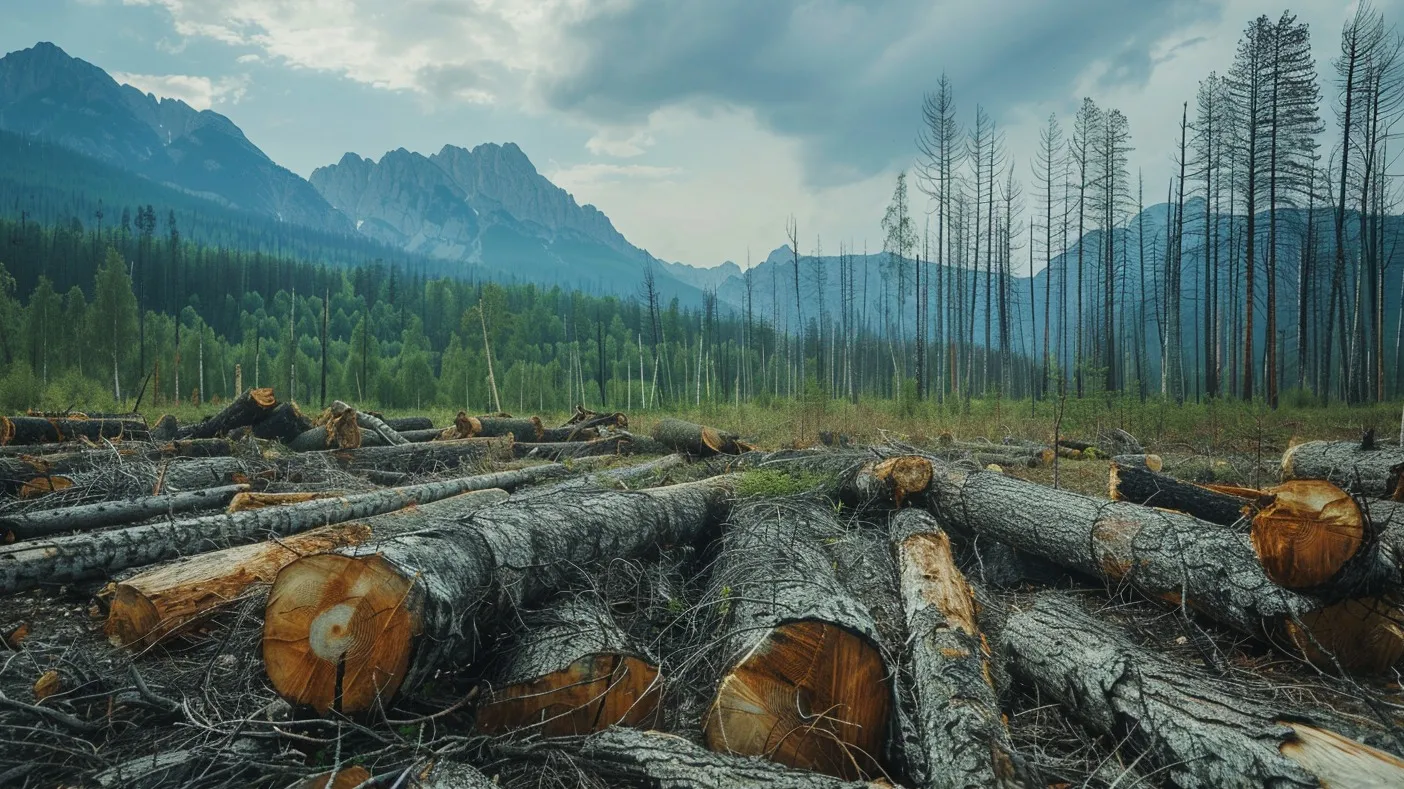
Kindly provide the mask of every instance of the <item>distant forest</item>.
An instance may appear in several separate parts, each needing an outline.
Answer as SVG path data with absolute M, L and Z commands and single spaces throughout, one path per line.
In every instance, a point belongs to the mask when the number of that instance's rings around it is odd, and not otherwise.
M 1404 105 L 1404 39 L 1376 12 L 1364 5 L 1343 30 L 1329 85 L 1335 124 L 1323 121 L 1323 93 L 1306 26 L 1289 14 L 1249 22 L 1229 73 L 1208 75 L 1182 111 L 1170 183 L 1146 184 L 1128 171 L 1131 131 L 1123 113 L 1085 99 L 1066 132 L 1056 115 L 1047 120 L 1036 155 L 1015 159 L 993 118 L 977 105 L 968 129 L 961 123 L 952 83 L 943 76 L 923 102 L 915 171 L 900 175 L 882 223 L 885 235 L 879 308 L 869 309 L 867 270 L 846 247 L 835 258 L 802 254 L 794 220 L 787 227 L 792 257 L 761 280 L 748 270 L 740 295 L 708 293 L 699 307 L 664 300 L 650 264 L 641 263 L 636 295 L 621 298 L 456 277 L 378 248 L 291 229 L 277 243 L 233 215 L 205 211 L 173 189 L 140 204 L 104 190 L 102 173 L 75 173 L 73 191 L 48 194 L 44 216 L 0 221 L 0 355 L 0 406 L 79 406 L 226 399 L 240 386 L 271 385 L 308 405 L 336 397 L 384 407 L 546 411 L 582 403 L 611 409 L 787 398 L 895 397 L 956 403 L 987 397 L 1044 398 L 1122 395 L 1173 400 L 1233 397 L 1264 402 L 1378 402 L 1404 393 L 1404 278 L 1400 277 L 1397 156 L 1390 153 Z M 1146 190 L 1165 196 L 1168 214 L 1146 233 Z M 10 162 L 11 169 L 68 159 L 40 144 L 37 159 Z M 1025 256 L 1036 277 L 1013 276 Z

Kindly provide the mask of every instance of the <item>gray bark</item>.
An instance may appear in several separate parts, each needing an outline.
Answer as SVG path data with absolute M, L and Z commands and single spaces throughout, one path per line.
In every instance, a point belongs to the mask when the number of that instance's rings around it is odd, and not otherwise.
M 239 395 L 219 412 L 200 423 L 180 431 L 181 437 L 190 438 L 213 438 L 227 433 L 233 429 L 252 425 L 267 417 L 276 405 L 271 389 L 250 389 Z
M 1248 521 L 1243 514 L 1243 508 L 1253 506 L 1252 502 L 1242 498 L 1213 491 L 1195 484 L 1183 482 L 1171 476 L 1154 472 L 1141 465 L 1113 463 L 1110 472 L 1110 492 L 1113 499 L 1178 511 L 1212 523 L 1228 526 L 1239 524 L 1246 526 Z
M 481 437 L 491 437 L 512 436 L 515 441 L 528 443 L 541 441 L 544 428 L 538 418 L 524 419 L 485 416 L 476 418 L 481 426 L 479 431 L 474 435 Z
M 584 441 L 543 442 L 536 443 L 516 442 L 512 445 L 512 452 L 515 457 L 554 460 L 603 455 L 612 455 L 633 454 L 633 444 L 628 436 L 616 435 L 610 437 Z
M 1038 596 L 1032 605 L 1011 615 L 1001 631 L 1002 652 L 1008 655 L 1012 670 L 1067 709 L 1093 731 L 1126 742 L 1160 767 L 1168 783 L 1182 787 L 1303 787 L 1362 785 L 1292 754 L 1301 737 L 1287 719 L 1301 720 L 1300 709 L 1277 709 L 1257 699 L 1245 697 L 1241 689 L 1132 643 L 1123 633 L 1087 614 L 1078 600 L 1065 594 L 1048 592 Z M 1352 756 L 1364 760 L 1376 759 L 1375 754 L 1342 754 L 1337 755 L 1343 763 Z M 1404 780 L 1404 771 L 1397 767 L 1378 774 Z M 1363 753 L 1371 750 L 1354 742 Z
M 408 785 L 409 789 L 496 789 L 497 785 L 476 767 L 464 762 L 439 760 L 432 765 L 428 775 L 422 778 L 416 776 L 412 777 Z
M 1284 454 L 1282 462 L 1282 479 L 1326 479 L 1346 490 L 1361 496 L 1393 498 L 1404 501 L 1404 448 L 1381 443 L 1371 450 L 1362 450 L 1358 442 L 1339 442 L 1315 441 L 1301 444 L 1291 448 Z
M 696 457 L 706 457 L 718 454 L 740 454 L 744 449 L 734 434 L 713 428 L 672 418 L 663 418 L 656 423 L 652 432 L 652 437 L 672 451 L 685 452 Z
M 10 539 L 5 541 L 27 540 L 67 531 L 80 531 L 133 522 L 165 515 L 222 507 L 237 493 L 248 490 L 249 485 L 233 485 L 179 493 L 148 496 L 129 500 L 110 501 L 74 506 L 56 510 L 41 510 L 0 516 L 0 537 L 8 533 Z
M 426 443 L 409 443 L 397 446 L 373 446 L 342 450 L 328 450 L 320 454 L 332 464 L 349 471 L 370 469 L 413 474 L 427 473 L 474 463 L 504 452 L 510 455 L 510 449 L 503 441 L 470 438 Z
M 282 506 L 57 537 L 0 546 L 0 594 L 18 591 L 48 583 L 67 583 L 103 578 L 124 569 L 307 530 L 320 526 L 374 516 L 397 510 L 414 503 L 426 503 L 468 491 L 495 488 L 508 489 L 561 472 L 560 466 L 542 466 L 528 469 L 473 476 Z
M 426 416 L 410 416 L 412 417 L 384 418 L 381 420 L 390 428 L 402 434 L 407 431 L 424 430 L 433 429 L 433 423 L 431 418 Z

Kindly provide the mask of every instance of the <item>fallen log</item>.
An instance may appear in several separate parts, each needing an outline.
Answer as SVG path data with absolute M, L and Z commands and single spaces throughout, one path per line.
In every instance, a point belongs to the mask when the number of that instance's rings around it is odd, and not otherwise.
M 737 505 L 729 519 L 713 586 L 720 590 L 718 632 L 726 666 L 703 722 L 703 736 L 708 747 L 718 752 L 765 757 L 779 763 L 849 779 L 883 775 L 881 762 L 893 703 L 889 670 L 878 647 L 879 634 L 871 613 L 837 580 L 834 562 L 823 543 L 841 532 L 830 506 L 824 503 L 757 500 Z
M 854 789 L 880 789 L 891 784 L 847 781 L 825 775 L 786 767 L 771 761 L 712 752 L 674 734 L 621 727 L 614 727 L 582 738 L 530 742 L 508 741 L 493 743 L 490 748 L 500 756 L 554 765 L 565 759 L 579 768 L 619 786 L 640 787 L 651 789 Z
M 1284 481 L 1294 479 L 1325 479 L 1350 492 L 1372 498 L 1391 498 L 1397 501 L 1404 501 L 1404 447 L 1380 443 L 1369 449 L 1363 449 L 1359 442 L 1314 441 L 1300 444 L 1288 449 L 1282 458 L 1281 477 Z
M 409 416 L 411 417 L 382 418 L 383 422 L 391 429 L 402 434 L 408 431 L 433 429 L 432 419 L 426 416 Z M 376 417 L 382 416 L 376 413 Z
M 22 542 L 0 546 L 0 595 L 49 583 L 68 583 L 112 576 L 122 570 L 272 537 L 291 535 L 324 525 L 384 514 L 415 503 L 425 503 L 474 490 L 501 488 L 508 489 L 564 472 L 562 467 L 550 465 L 380 490 L 343 497 L 230 514 L 223 514 Z
M 1404 634 L 1385 605 L 1354 608 L 1337 599 L 1282 588 L 1267 575 L 1246 531 L 1227 528 L 1172 511 L 1163 511 L 1127 502 L 1109 502 L 988 472 L 943 467 L 934 475 L 927 501 L 938 519 L 974 535 L 993 539 L 1094 577 L 1132 588 L 1150 598 L 1188 607 L 1238 631 L 1310 654 L 1330 653 L 1347 669 L 1384 670 L 1404 656 Z
M 932 466 L 930 459 L 913 455 L 877 456 L 873 452 L 856 450 L 801 449 L 797 450 L 782 450 L 770 453 L 748 452 L 734 459 L 727 458 L 727 470 L 744 471 L 758 470 L 776 471 L 803 479 L 810 478 L 819 480 L 815 493 L 858 507 L 900 507 L 904 502 L 925 492 L 931 482 Z
M 465 411 L 459 411 L 451 425 L 439 431 L 431 440 L 446 441 L 473 437 L 479 434 L 482 429 L 481 421 L 477 418 L 469 416 Z
M 1163 468 L 1163 459 L 1157 454 L 1121 454 L 1113 456 L 1112 462 L 1124 467 L 1133 467 L 1146 469 L 1155 472 L 1161 472 Z
M 695 457 L 706 457 L 719 454 L 737 455 L 752 448 L 739 440 L 734 434 L 714 428 L 671 418 L 665 418 L 658 421 L 653 428 L 652 437 L 671 451 L 685 452 Z
M 1097 450 L 1097 445 L 1093 442 L 1064 437 L 1059 437 L 1056 443 L 1058 447 L 1063 447 L 1074 451 Z
M 109 501 L 73 506 L 55 510 L 41 510 L 0 516 L 0 542 L 9 543 L 19 540 L 27 540 L 68 531 L 81 531 L 144 520 L 160 516 L 221 507 L 235 495 L 248 490 L 248 485 L 232 485 L 222 487 L 192 490 L 187 492 L 149 496 L 128 500 Z
M 1113 428 L 1100 433 L 1098 445 L 1112 455 L 1145 455 L 1145 450 L 1141 442 L 1128 432 L 1120 428 Z
M 545 428 L 538 416 L 527 419 L 485 416 L 483 417 L 472 417 L 476 424 L 473 436 L 484 437 L 496 437 L 511 436 L 514 441 L 527 443 L 540 441 Z
M 1077 599 L 1061 593 L 1043 593 L 1028 607 L 1009 616 L 1000 639 L 1014 671 L 1065 708 L 1096 733 L 1129 743 L 1161 769 L 1168 784 L 1182 787 L 1351 786 L 1404 786 L 1404 760 L 1305 721 L 1299 708 L 1285 709 L 1243 694 L 1241 689 L 1136 645 L 1121 632 L 1085 613 Z
M 631 438 L 622 434 L 613 436 L 587 441 L 573 441 L 526 443 L 514 442 L 511 447 L 513 456 L 519 458 L 535 458 L 549 460 L 559 460 L 582 457 L 605 455 L 633 454 Z
M 328 451 L 324 454 L 332 463 L 347 471 L 372 470 L 417 474 L 453 468 L 488 459 L 506 459 L 512 457 L 512 442 L 510 437 L 495 438 L 475 438 L 381 447 L 363 447 Z
M 399 431 L 399 435 L 404 438 L 407 442 L 414 443 L 424 443 L 438 439 L 445 431 L 437 428 L 429 428 L 431 429 L 417 430 Z
M 325 423 L 299 434 L 288 443 L 289 448 L 298 452 L 324 451 L 330 449 L 354 449 L 363 447 L 386 446 L 386 441 L 377 432 L 362 430 L 356 410 L 337 400 L 330 411 Z
M 229 603 L 245 596 L 252 589 L 270 584 L 283 567 L 301 557 L 355 545 L 419 525 L 415 510 L 460 517 L 506 500 L 509 494 L 499 489 L 488 489 L 456 495 L 415 507 L 323 527 L 282 538 L 189 556 L 177 562 L 150 569 L 111 586 L 104 596 L 110 598 L 105 632 L 114 646 L 149 646 L 183 630 Z
M 409 789 L 497 789 L 497 784 L 477 768 L 466 762 L 438 759 L 423 774 L 412 777 L 408 785 Z
M 544 428 L 538 440 L 541 443 L 588 442 L 601 438 L 601 432 L 597 428 L 571 427 L 561 427 L 559 428 Z
M 239 427 L 250 426 L 266 418 L 277 404 L 272 388 L 255 388 L 246 391 L 238 396 L 219 412 L 207 419 L 183 432 L 185 437 L 194 438 L 213 438 L 225 434 Z
M 1017 785 L 1013 748 L 990 677 L 988 648 L 976 622 L 976 604 L 969 585 L 955 564 L 948 537 L 929 513 L 909 508 L 893 518 L 891 531 L 900 577 L 900 590 L 910 641 L 909 656 L 922 748 L 927 767 L 929 785 L 983 787 Z
M 1253 509 L 1252 502 L 1239 497 L 1217 492 L 1199 485 L 1180 481 L 1174 477 L 1152 471 L 1148 467 L 1132 464 L 1124 466 L 1115 460 L 1109 470 L 1109 498 L 1115 501 L 1125 501 L 1182 512 L 1212 523 L 1229 526 L 1248 521 Z
M 0 494 L 15 494 L 32 481 L 72 475 L 78 473 L 110 467 L 131 460 L 161 461 L 176 458 L 208 458 L 225 457 L 232 454 L 233 448 L 227 441 L 215 439 L 189 441 L 178 441 L 160 445 L 140 444 L 125 444 L 118 448 L 96 448 L 78 451 L 66 451 L 55 454 L 0 457 Z
M 139 419 L 92 419 L 80 417 L 50 418 L 35 416 L 0 416 L 0 445 L 17 444 L 41 444 L 84 440 L 96 442 L 106 439 L 137 441 L 149 440 L 150 434 L 146 423 Z
M 312 420 L 303 415 L 295 403 L 285 402 L 277 405 L 260 420 L 251 426 L 251 432 L 254 437 L 266 440 L 274 440 L 287 444 L 314 427 Z
M 657 721 L 660 685 L 657 666 L 643 656 L 617 624 L 607 606 L 595 593 L 569 594 L 542 611 L 526 613 L 520 624 L 518 638 L 491 682 L 491 690 L 477 713 L 475 728 L 481 734 L 517 733 L 530 736 L 557 737 L 586 734 L 615 725 L 649 727 Z
M 403 445 L 409 442 L 377 416 L 371 413 L 357 410 L 342 401 L 338 400 L 332 403 L 331 410 L 334 415 L 350 411 L 354 413 L 357 425 L 363 430 L 379 436 L 383 443 L 390 446 Z
M 343 491 L 304 491 L 300 492 L 270 493 L 264 492 L 242 492 L 235 495 L 226 508 L 226 513 L 234 513 L 259 509 L 266 507 L 301 503 L 315 500 L 342 497 L 349 494 Z
M 412 688 L 449 663 L 472 663 L 477 653 L 475 620 L 491 619 L 494 604 L 508 610 L 543 600 L 582 568 L 604 560 L 638 555 L 657 546 L 694 541 L 724 514 L 733 481 L 723 478 L 634 492 L 561 492 L 555 496 L 518 498 L 458 522 L 298 560 L 283 569 L 274 582 L 265 611 L 263 654 L 268 676 L 275 690 L 291 703 L 324 712 L 335 707 L 348 714 L 368 709 L 379 699 L 388 703 L 399 690 Z
M 170 414 L 165 414 L 158 419 L 156 424 L 151 427 L 150 434 L 150 440 L 159 442 L 174 440 L 180 435 L 180 426 L 176 417 Z
M 1009 455 L 1005 454 L 977 452 L 970 454 L 969 459 L 976 464 L 982 467 L 987 467 L 991 465 L 995 465 L 1006 468 L 1035 468 L 1044 467 L 1052 462 L 1039 454 L 1019 455 Z
M 338 770 L 324 772 L 309 777 L 293 786 L 292 789 L 355 789 L 374 778 L 366 768 L 359 765 L 351 765 Z

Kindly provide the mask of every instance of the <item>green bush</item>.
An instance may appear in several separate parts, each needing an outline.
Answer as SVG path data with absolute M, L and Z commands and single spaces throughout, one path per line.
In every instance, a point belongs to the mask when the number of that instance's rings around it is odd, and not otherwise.
M 0 409 L 7 413 L 20 413 L 29 408 L 39 406 L 42 395 L 42 385 L 26 361 L 16 361 L 0 379 Z

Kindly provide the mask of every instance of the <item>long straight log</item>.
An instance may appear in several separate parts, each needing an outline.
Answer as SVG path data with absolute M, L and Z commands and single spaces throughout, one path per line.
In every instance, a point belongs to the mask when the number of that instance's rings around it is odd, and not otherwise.
M 891 531 L 900 577 L 900 588 L 910 642 L 909 652 L 917 709 L 917 716 L 930 786 L 998 787 L 1018 785 L 1012 745 L 990 677 L 988 647 L 976 623 L 976 604 L 969 585 L 955 564 L 949 539 L 932 516 L 922 510 L 906 509 L 893 518 Z
M 1160 472 L 1163 468 L 1163 459 L 1157 454 L 1124 454 L 1114 456 L 1111 461 L 1123 467 L 1133 467 L 1146 469 L 1153 472 Z
M 149 439 L 149 431 L 145 422 L 138 419 L 94 419 L 74 417 L 62 417 L 20 416 L 6 417 L 0 416 L 0 445 L 17 444 L 37 444 L 86 440 L 95 442 L 105 439 L 144 441 Z
M 349 494 L 343 491 L 299 491 L 279 493 L 255 492 L 244 492 L 234 495 L 225 512 L 232 513 L 260 509 L 265 507 L 295 504 L 316 500 L 342 497 Z
M 321 527 L 287 537 L 195 555 L 145 571 L 112 586 L 105 632 L 115 646 L 149 646 L 184 629 L 229 603 L 244 597 L 253 589 L 265 590 L 283 567 L 302 556 L 325 552 L 418 526 L 419 517 L 403 509 L 367 518 Z M 508 494 L 500 489 L 488 489 L 456 495 L 420 505 L 417 509 L 460 517 L 507 500 Z
M 1126 465 L 1113 461 L 1109 473 L 1109 499 L 1120 501 L 1127 501 L 1182 512 L 1212 523 L 1230 526 L 1246 520 L 1244 509 L 1252 509 L 1252 504 L 1245 499 L 1213 491 L 1202 486 L 1181 481 L 1169 475 L 1155 472 L 1144 466 Z
M 526 419 L 484 416 L 471 418 L 476 422 L 476 428 L 472 435 L 482 437 L 498 437 L 511 436 L 514 441 L 528 443 L 541 441 L 544 430 L 544 426 L 539 418 L 534 416 Z
M 542 443 L 577 442 L 588 442 L 601 438 L 600 430 L 593 428 L 569 427 L 561 427 L 559 428 L 544 428 L 538 440 Z
M 1126 635 L 1085 613 L 1077 599 L 1061 593 L 1042 593 L 1031 606 L 1012 614 L 1004 624 L 1001 641 L 1013 671 L 1063 706 L 1094 731 L 1140 750 L 1162 771 L 1167 784 L 1182 787 L 1351 787 L 1404 785 L 1404 761 L 1302 719 L 1301 710 L 1283 708 L 1244 695 L 1240 689 L 1132 643 Z
M 609 437 L 586 441 L 572 441 L 528 443 L 514 442 L 511 448 L 514 457 L 523 458 L 535 458 L 549 460 L 562 460 L 571 458 L 592 456 L 632 454 L 632 441 L 628 436 L 614 435 Z
M 893 703 L 889 669 L 879 649 L 880 637 L 871 612 L 837 579 L 835 562 L 823 545 L 841 532 L 830 506 L 819 502 L 778 502 L 761 499 L 736 506 L 728 523 L 714 587 L 721 589 L 719 635 L 724 651 L 724 672 L 703 722 L 704 741 L 715 751 L 768 758 L 779 763 L 849 779 L 883 775 L 882 760 Z
M 803 770 L 792 769 L 770 761 L 711 752 L 677 735 L 614 726 L 589 737 L 531 742 L 499 742 L 490 746 L 494 752 L 506 757 L 553 765 L 565 760 L 617 786 L 640 787 L 646 789 L 847 789 L 880 789 L 891 784 L 849 781 Z
M 652 432 L 652 438 L 674 451 L 685 452 L 696 457 L 706 457 L 718 454 L 736 455 L 751 448 L 738 439 L 736 435 L 719 429 L 671 418 L 663 418 L 656 423 Z
M 437 439 L 442 435 L 444 431 L 438 428 L 431 428 L 427 429 L 418 429 L 414 430 L 398 431 L 400 436 L 410 443 L 422 443 L 432 441 Z
M 236 428 L 250 426 L 266 418 L 277 404 L 272 388 L 259 388 L 248 390 L 238 396 L 219 412 L 184 432 L 186 438 L 212 438 L 226 434 Z
M 813 479 L 819 482 L 816 492 L 858 507 L 898 508 L 905 502 L 926 492 L 932 480 L 932 464 L 928 458 L 912 455 L 879 456 L 867 451 L 818 449 L 783 450 L 769 453 L 748 452 L 738 457 L 725 459 L 728 469 L 740 471 L 773 471 L 803 479 Z
M 1404 632 L 1391 605 L 1338 599 L 1281 588 L 1268 576 L 1247 534 L 1181 514 L 1124 502 L 1109 502 L 993 473 L 942 466 L 934 476 L 928 501 L 938 519 L 974 535 L 987 537 L 1086 574 L 1131 587 L 1147 597 L 1189 607 L 1236 630 L 1278 644 L 1289 644 L 1317 659 L 1328 652 L 1347 669 L 1384 670 L 1404 656 Z
M 295 534 L 319 526 L 382 514 L 416 503 L 425 503 L 474 490 L 493 488 L 509 489 L 563 472 L 560 466 L 540 466 L 529 469 L 472 476 L 284 506 L 64 536 L 0 546 L 0 595 L 50 583 L 66 583 L 109 577 L 122 570 L 271 537 Z
M 508 437 L 494 438 L 475 438 L 381 447 L 364 447 L 342 450 L 332 450 L 325 453 L 330 462 L 348 471 L 372 469 L 412 474 L 417 474 L 452 468 L 489 459 L 506 459 L 511 457 L 512 440 Z
M 1317 441 L 1303 443 L 1290 448 L 1283 454 L 1281 472 L 1282 480 L 1301 479 L 1325 479 L 1350 492 L 1368 497 L 1387 498 L 1404 502 L 1404 448 L 1397 445 L 1378 444 L 1372 449 L 1362 449 L 1360 442 L 1340 442 Z
M 516 733 L 550 738 L 586 734 L 615 725 L 647 727 L 656 722 L 661 685 L 657 666 L 647 659 L 615 621 L 607 605 L 593 593 L 567 594 L 543 610 L 524 614 L 516 641 L 493 678 L 491 691 L 477 712 L 476 731 L 486 734 Z
M 449 663 L 471 663 L 477 654 L 475 621 L 491 620 L 495 604 L 509 609 L 537 602 L 561 588 L 580 568 L 618 557 L 634 557 L 659 545 L 694 542 L 725 513 L 733 481 L 723 478 L 634 492 L 562 492 L 554 496 L 517 499 L 467 518 L 297 561 L 280 571 L 266 605 L 263 644 L 264 662 L 274 689 L 291 703 L 324 712 L 335 707 L 347 713 L 366 710 L 380 698 L 388 703 L 401 689 L 412 688 Z
M 402 434 L 407 431 L 426 430 L 434 428 L 432 418 L 425 416 L 411 416 L 409 417 L 385 418 L 381 419 L 388 427 Z
M 221 507 L 238 493 L 248 490 L 249 485 L 231 485 L 221 487 L 141 497 L 136 499 L 100 502 L 54 510 L 41 510 L 0 516 L 0 542 L 8 543 L 70 531 L 74 532 L 134 522 L 160 516 Z

